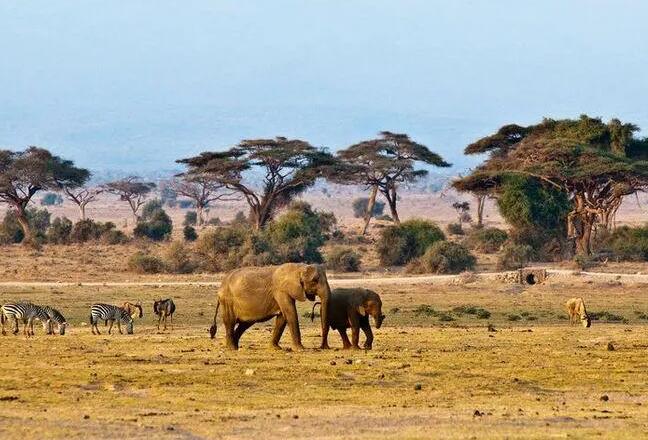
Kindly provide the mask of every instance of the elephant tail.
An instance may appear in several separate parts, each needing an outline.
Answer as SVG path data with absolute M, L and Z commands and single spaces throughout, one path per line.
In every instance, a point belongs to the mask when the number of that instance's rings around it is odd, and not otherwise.
M 216 305 L 216 308 L 213 320 L 213 322 L 209 330 L 210 335 L 211 339 L 215 338 L 215 337 L 217 330 L 217 318 L 219 310 L 220 304 L 220 297 L 218 297 Z
M 311 313 L 310 318 L 312 323 L 314 321 L 315 313 L 315 307 L 318 305 L 322 306 L 320 301 L 318 301 L 313 304 Z

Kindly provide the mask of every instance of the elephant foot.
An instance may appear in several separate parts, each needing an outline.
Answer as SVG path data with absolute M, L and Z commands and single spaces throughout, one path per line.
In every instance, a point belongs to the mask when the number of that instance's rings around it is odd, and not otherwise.
M 352 349 L 355 350 L 360 350 L 362 349 L 358 346 L 360 345 L 356 345 L 352 346 Z
M 364 347 L 365 350 L 372 350 L 372 346 L 370 345 L 365 344 Z
M 320 347 L 320 349 L 330 349 L 330 346 L 327 344 L 322 344 Z
M 292 351 L 305 351 L 305 347 L 303 345 L 299 344 L 300 345 L 293 345 L 292 349 L 294 350 Z
M 275 350 L 282 350 L 282 347 L 278 344 L 273 344 L 275 343 L 271 344 L 271 348 Z

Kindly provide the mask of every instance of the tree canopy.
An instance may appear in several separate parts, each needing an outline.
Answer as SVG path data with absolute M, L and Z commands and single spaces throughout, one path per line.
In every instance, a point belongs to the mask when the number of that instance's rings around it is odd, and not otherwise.
M 197 156 L 176 161 L 188 166 L 187 177 L 202 175 L 209 176 L 215 182 L 243 196 L 250 207 L 251 218 L 255 227 L 259 230 L 273 217 L 277 210 L 285 206 L 296 196 L 314 184 L 317 178 L 326 176 L 326 170 L 335 164 L 333 156 L 324 149 L 315 148 L 306 141 L 281 137 L 270 139 L 254 139 L 241 141 L 238 145 L 223 152 L 204 152 Z M 248 170 L 252 174 L 262 174 L 263 183 L 261 188 L 255 188 L 251 182 L 246 181 L 245 174 Z
M 119 196 L 120 200 L 127 202 L 136 221 L 139 219 L 137 213 L 140 207 L 144 204 L 146 199 L 149 194 L 156 186 L 154 182 L 142 182 L 139 177 L 131 176 L 126 178 L 110 182 L 104 185 L 104 189 L 108 192 Z
M 465 154 L 488 153 L 488 158 L 469 175 L 454 182 L 454 187 L 463 191 L 496 193 L 506 174 L 525 175 L 566 193 L 574 206 L 568 216 L 567 230 L 569 236 L 575 240 L 578 253 L 587 254 L 591 252 L 590 240 L 592 228 L 596 222 L 606 223 L 619 206 L 623 197 L 648 187 L 648 141 L 633 136 L 638 129 L 634 124 L 623 123 L 616 118 L 605 124 L 601 119 L 583 115 L 579 118 L 559 120 L 545 119 L 540 123 L 526 127 L 515 125 L 505 125 L 494 134 L 468 145 Z
M 375 193 L 379 191 L 386 199 L 395 223 L 400 223 L 397 208 L 397 189 L 399 184 L 412 182 L 428 174 L 426 169 L 416 168 L 417 162 L 440 167 L 450 167 L 449 163 L 445 162 L 440 155 L 429 150 L 426 146 L 411 140 L 407 134 L 399 134 L 386 131 L 381 131 L 378 138 L 363 141 L 338 152 L 341 165 L 331 177 L 333 181 L 343 184 L 355 184 L 364 185 L 372 189 L 372 194 L 367 212 L 372 213 Z
M 18 221 L 25 235 L 23 242 L 31 244 L 32 236 L 26 213 L 27 206 L 36 193 L 43 190 L 51 190 L 58 191 L 65 187 L 74 188 L 82 185 L 90 178 L 90 172 L 85 169 L 76 167 L 72 161 L 63 159 L 54 155 L 46 149 L 33 146 L 21 151 L 0 150 L 0 201 L 7 203 L 16 211 Z

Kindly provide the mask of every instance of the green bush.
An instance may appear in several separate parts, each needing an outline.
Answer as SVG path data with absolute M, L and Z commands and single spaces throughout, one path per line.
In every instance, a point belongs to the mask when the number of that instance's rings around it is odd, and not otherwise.
M 638 227 L 621 226 L 612 232 L 601 245 L 603 249 L 609 251 L 617 260 L 636 261 L 648 261 L 648 226 Z
M 185 214 L 184 220 L 183 222 L 183 226 L 195 226 L 197 223 L 197 215 L 196 211 L 187 211 Z
M 70 241 L 77 243 L 84 243 L 90 241 L 100 241 L 104 236 L 109 235 L 119 234 L 121 231 L 116 231 L 114 223 L 110 222 L 103 223 L 94 221 L 90 219 L 78 221 L 73 227 L 70 236 Z M 121 236 L 125 237 L 122 232 Z M 114 233 L 109 232 L 114 230 Z
M 207 225 L 215 226 L 219 226 L 223 225 L 223 223 L 220 219 L 219 217 L 209 219 L 206 223 L 208 224 Z
M 241 227 L 220 227 L 208 229 L 202 232 L 196 241 L 195 250 L 200 257 L 204 269 L 215 272 L 229 270 L 238 267 L 244 255 L 243 246 L 250 233 L 249 229 Z
M 139 273 L 160 273 L 164 271 L 164 264 L 161 259 L 152 255 L 141 252 L 137 252 L 130 257 L 128 261 L 128 270 Z
M 54 244 L 68 244 L 70 241 L 70 236 L 73 228 L 73 224 L 68 218 L 64 217 L 63 218 L 57 217 L 51 224 L 47 231 L 47 242 Z
M 369 199 L 364 197 L 354 199 L 352 203 L 353 214 L 355 218 L 364 218 L 367 211 Z M 378 217 L 382 215 L 384 210 L 385 204 L 384 202 L 376 201 L 375 202 L 372 213 L 372 217 Z
M 161 241 L 167 239 L 171 234 L 173 228 L 171 219 L 164 210 L 160 201 L 158 200 L 153 200 L 144 205 L 141 216 L 133 232 L 135 237 L 145 237 L 155 241 Z
M 500 255 L 499 254 L 497 265 L 498 269 L 503 270 L 513 270 L 521 268 L 527 265 L 532 258 L 534 252 L 532 247 L 528 245 L 515 244 L 510 242 L 505 244 Z
M 234 226 L 237 225 L 249 225 L 250 222 L 249 222 L 248 218 L 243 211 L 238 211 L 235 216 L 234 219 L 229 223 Z
M 198 237 L 198 235 L 194 227 L 187 225 L 183 227 L 183 235 L 185 240 L 190 242 L 195 241 Z
M 449 223 L 446 228 L 449 234 L 454 235 L 464 235 L 464 231 L 461 223 Z
M 47 231 L 50 225 L 51 214 L 46 209 L 30 208 L 26 210 L 26 214 L 31 231 L 36 242 L 42 242 L 46 240 Z M 16 212 L 12 209 L 7 210 L 3 219 L 2 225 L 0 225 L 0 244 L 6 244 L 19 243 L 23 241 L 24 235 L 22 228 L 18 222 Z
M 190 256 L 190 253 L 183 243 L 178 241 L 173 241 L 165 251 L 163 258 L 165 267 L 168 272 L 175 273 L 184 274 L 193 272 L 196 267 Z
M 270 222 L 261 233 L 260 239 L 265 242 L 265 248 L 271 253 L 273 262 L 277 264 L 289 262 L 322 263 L 323 259 L 319 249 L 324 243 L 326 238 L 324 234 L 335 222 L 333 217 L 327 213 L 320 213 L 312 210 L 309 204 L 301 202 L 293 204 L 279 217 L 275 220 Z
M 465 242 L 466 246 L 473 250 L 489 254 L 497 252 L 500 250 L 508 238 L 507 232 L 501 229 L 491 227 L 493 228 L 485 228 L 473 229 L 468 236 Z
M 326 257 L 326 267 L 329 269 L 342 272 L 356 272 L 359 270 L 361 261 L 360 259 L 360 255 L 351 248 L 340 246 L 336 246 L 329 251 Z
M 435 224 L 426 220 L 412 219 L 398 225 L 388 226 L 381 231 L 381 235 L 377 243 L 377 251 L 379 255 L 381 263 L 385 266 L 403 265 L 420 256 L 427 250 L 427 248 L 436 242 L 446 238 L 440 228 Z
M 473 269 L 476 263 L 476 258 L 471 254 L 469 250 L 460 244 L 446 241 L 440 241 L 432 245 L 422 256 L 411 262 L 407 269 L 412 273 L 441 273 L 446 274 L 450 273 L 454 274 Z
M 128 237 L 122 231 L 114 229 L 108 229 L 103 231 L 100 237 L 102 243 L 110 245 L 114 245 L 121 244 L 125 243 L 129 241 Z

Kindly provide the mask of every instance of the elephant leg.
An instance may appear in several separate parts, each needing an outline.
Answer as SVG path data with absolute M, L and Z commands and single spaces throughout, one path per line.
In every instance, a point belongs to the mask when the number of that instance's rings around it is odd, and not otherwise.
M 350 311 L 348 316 L 351 329 L 351 333 L 352 335 L 351 340 L 352 344 L 352 348 L 356 349 L 360 349 L 359 344 L 359 340 L 360 322 L 357 315 L 354 311 Z
M 254 324 L 254 322 L 239 322 L 236 326 L 234 333 L 234 340 L 237 347 L 238 349 L 240 339 L 244 332 Z
M 235 333 L 234 328 L 236 324 L 236 321 L 233 316 L 231 316 L 230 310 L 226 310 L 223 316 L 223 323 L 225 328 L 226 334 L 226 344 L 229 349 L 238 350 L 238 345 L 236 342 L 234 335 Z
M 364 348 L 367 350 L 371 350 L 372 348 L 373 338 L 373 334 L 369 323 L 367 322 L 362 324 L 361 328 L 365 334 L 366 338 L 366 340 L 364 344 Z
M 292 339 L 292 345 L 294 350 L 303 350 L 304 348 L 301 341 L 301 335 L 299 326 L 298 317 L 294 300 L 290 299 L 283 299 L 279 304 L 280 309 L 286 320 L 290 330 Z
M 287 323 L 285 318 L 282 314 L 278 314 L 275 320 L 275 325 L 273 329 L 271 343 L 272 347 L 277 349 L 281 349 L 279 342 Z
M 338 331 L 342 340 L 343 344 L 343 349 L 347 349 L 351 348 L 351 343 L 348 338 L 345 328 L 339 328 Z

